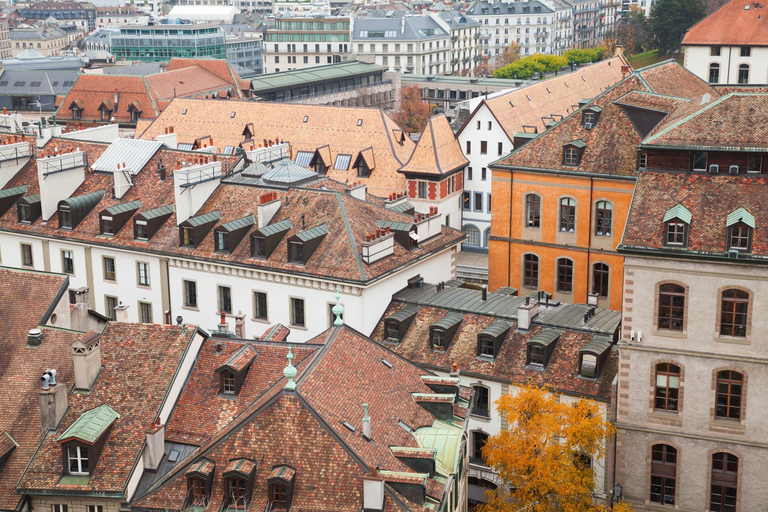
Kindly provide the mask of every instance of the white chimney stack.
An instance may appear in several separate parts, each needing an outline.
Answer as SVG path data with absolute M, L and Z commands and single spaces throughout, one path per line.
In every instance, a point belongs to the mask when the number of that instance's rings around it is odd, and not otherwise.
M 59 201 L 69 198 L 80 186 L 84 182 L 85 174 L 85 160 L 83 151 L 76 151 L 69 153 L 58 153 L 50 149 L 47 156 L 40 156 L 37 161 L 37 170 L 43 220 L 48 220 L 56 213 Z
M 90 331 L 83 336 L 72 343 L 73 357 L 75 380 L 75 389 L 82 390 L 90 390 L 101 369 L 101 358 L 100 347 L 101 335 L 93 331 Z
M 174 185 L 177 226 L 189 218 L 195 215 L 219 185 L 219 179 L 223 177 L 221 173 L 222 167 L 221 162 L 215 160 L 216 156 L 194 158 L 212 158 L 213 161 L 182 168 L 173 171 L 174 175 Z
M 152 424 L 146 434 L 146 446 L 143 457 L 144 457 L 144 468 L 150 470 L 157 470 L 164 454 L 164 427 L 159 420 L 156 423 Z
M 116 322 L 124 323 L 128 322 L 128 305 L 124 305 L 121 301 L 119 305 L 114 308 L 114 318 Z
M 55 372 L 48 370 L 41 378 L 43 385 L 39 393 L 39 400 L 41 415 L 41 422 L 42 432 L 44 436 L 49 430 L 55 430 L 61 421 L 68 407 L 67 393 L 66 386 L 55 381 Z
M 117 199 L 121 199 L 133 185 L 132 175 L 130 170 L 127 170 L 124 163 L 122 168 L 118 163 L 118 169 L 113 172 L 114 190 L 114 197 Z
M 258 229 L 262 228 L 270 223 L 272 219 L 279 209 L 281 205 L 277 192 L 272 191 L 261 194 L 257 208 L 257 221 Z
M 526 332 L 530 329 L 532 322 L 538 311 L 538 301 L 530 301 L 530 297 L 526 297 L 525 302 L 518 307 L 518 318 L 517 329 L 520 331 Z
M 385 497 L 384 490 L 384 479 L 377 475 L 363 476 L 364 490 L 364 498 L 363 509 L 367 512 L 379 512 L 384 510 L 384 501 Z

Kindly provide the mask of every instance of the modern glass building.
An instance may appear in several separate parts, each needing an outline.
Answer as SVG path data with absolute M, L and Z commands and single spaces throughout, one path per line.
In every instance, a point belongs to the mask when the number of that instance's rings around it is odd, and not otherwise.
M 165 24 L 138 27 L 121 27 L 119 35 L 113 35 L 111 39 L 111 52 L 119 60 L 137 60 L 147 62 L 167 61 L 174 57 L 187 58 L 211 58 L 226 59 L 226 53 L 225 32 L 217 25 Z

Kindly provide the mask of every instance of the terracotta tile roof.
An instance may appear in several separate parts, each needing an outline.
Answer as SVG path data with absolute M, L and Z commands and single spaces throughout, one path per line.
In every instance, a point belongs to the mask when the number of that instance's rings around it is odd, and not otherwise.
M 4 413 L 0 417 L 0 453 L 10 448 L 9 441 L 14 444 L 13 450 L 0 472 L 0 510 L 15 510 L 22 497 L 15 494 L 16 485 L 41 441 L 41 424 L 38 392 L 42 373 L 51 368 L 57 369 L 57 381 L 71 383 L 73 379 L 73 364 L 70 345 L 81 333 L 42 326 L 43 341 L 36 349 L 26 348 L 28 331 L 35 328 L 51 314 L 51 309 L 66 292 L 69 282 L 66 276 L 40 272 L 0 268 L 0 315 L 3 327 L 3 335 L 0 341 L 0 385 L 4 391 L 0 396 L 0 407 Z
M 57 119 L 68 120 L 73 119 L 71 106 L 74 101 L 82 110 L 82 117 L 76 120 L 87 121 L 101 121 L 101 113 L 98 109 L 104 101 L 113 101 L 116 90 L 119 94 L 118 108 L 111 114 L 117 122 L 130 122 L 130 113 L 127 107 L 135 101 L 141 102 L 144 108 L 141 112 L 142 117 L 155 118 L 159 111 L 144 78 L 140 76 L 99 75 L 89 75 L 85 74 L 79 76 L 72 88 L 62 102 L 56 113 Z
M 663 250 L 664 213 L 681 203 L 691 212 L 687 249 L 674 249 L 674 254 L 687 256 L 706 255 L 726 257 L 727 223 L 728 215 L 739 208 L 744 208 L 756 219 L 751 254 L 742 254 L 739 258 L 768 258 L 768 197 L 764 192 L 768 184 L 768 177 L 764 175 L 750 176 L 745 175 L 672 173 L 647 171 L 640 174 L 637 184 L 622 243 L 618 249 L 644 249 Z
M 620 81 L 623 77 L 622 67 L 629 65 L 623 57 L 613 57 L 603 61 L 581 68 L 574 72 L 521 88 L 484 101 L 511 140 L 516 132 L 521 132 L 526 125 L 536 126 L 539 132 L 543 131 L 550 115 L 558 119 L 573 112 L 581 99 L 594 98 L 606 89 Z M 458 133 L 467 128 L 471 121 L 470 117 Z
M 756 3 L 745 0 L 731 0 L 689 29 L 682 41 L 682 46 L 700 45 L 747 46 L 768 46 L 768 27 L 764 8 L 755 8 Z
M 218 59 L 172 58 L 168 64 L 167 71 L 171 71 L 196 66 L 200 67 L 215 75 L 235 89 L 236 89 L 240 98 L 244 97 L 241 91 L 250 89 L 250 81 L 243 81 L 238 74 L 226 60 Z
M 116 496 L 123 496 L 128 480 L 145 443 L 145 428 L 156 419 L 182 358 L 196 330 L 181 326 L 166 326 L 119 323 L 109 323 L 103 332 L 101 342 L 102 369 L 94 386 L 88 394 L 70 393 L 69 407 L 57 432 L 64 432 L 84 413 L 106 403 L 121 416 L 115 420 L 107 434 L 107 439 L 98 462 L 87 484 L 60 483 L 62 472 L 61 447 L 54 436 L 47 436 L 18 485 L 20 490 L 29 494 L 58 492 L 89 493 L 103 493 Z
M 703 149 L 749 148 L 753 150 L 768 148 L 768 93 L 732 93 L 719 98 L 695 100 L 666 117 L 643 141 L 642 147 L 673 147 Z
M 718 96 L 717 91 L 709 84 L 673 60 L 673 58 L 641 69 L 637 72 L 652 92 L 665 95 L 687 98 L 698 98 L 705 94 L 709 94 L 713 96 Z
M 350 155 L 348 168 L 342 170 L 328 167 L 328 176 L 341 182 L 361 181 L 367 185 L 370 193 L 382 197 L 405 190 L 405 176 L 397 171 L 409 159 L 415 144 L 407 138 L 400 144 L 393 139 L 392 130 L 399 128 L 388 115 L 377 109 L 368 108 L 269 103 L 248 101 L 240 102 L 176 98 L 167 106 L 159 117 L 141 132 L 137 131 L 137 138 L 153 139 L 172 126 L 179 143 L 192 143 L 199 137 L 211 134 L 211 126 L 216 126 L 214 141 L 217 147 L 238 146 L 246 139 L 243 134 L 245 126 L 251 123 L 254 128 L 252 139 L 257 147 L 264 140 L 283 140 L 290 143 L 294 156 L 299 151 L 315 152 L 319 148 L 328 145 L 335 164 L 337 155 Z M 367 162 L 375 167 L 369 178 L 359 178 L 352 164 L 366 148 L 371 148 L 374 162 Z
M 173 497 L 183 496 L 186 486 L 184 475 L 204 458 L 222 468 L 243 457 L 256 461 L 253 496 L 250 507 L 261 511 L 268 504 L 267 479 L 280 475 L 294 479 L 292 507 L 301 510 L 359 511 L 362 498 L 362 476 L 380 473 L 386 481 L 425 484 L 426 493 L 438 500 L 443 499 L 443 481 L 413 471 L 392 453 L 389 446 L 422 450 L 425 456 L 435 451 L 419 446 L 415 435 L 402 427 L 401 422 L 415 429 L 440 425 L 447 431 L 455 431 L 457 442 L 465 428 L 463 421 L 457 424 L 439 423 L 431 413 L 411 400 L 412 392 L 431 393 L 421 381 L 422 370 L 347 326 L 332 328 L 306 344 L 292 346 L 292 350 L 310 354 L 297 365 L 296 391 L 285 392 L 286 378 L 279 379 L 258 398 L 245 400 L 245 408 L 232 414 L 227 424 L 208 423 L 207 430 L 215 434 L 193 454 L 159 480 L 143 496 L 137 496 L 133 506 L 151 510 L 180 510 L 183 502 Z M 215 389 L 209 388 L 207 398 L 188 408 L 175 410 L 174 417 L 194 415 L 212 408 L 221 409 L 221 405 L 215 402 Z M 205 346 L 193 371 L 192 380 L 201 374 L 210 374 L 215 362 L 206 361 L 215 355 Z M 205 511 L 220 510 L 225 480 L 214 476 L 212 498 Z M 363 403 L 368 403 L 372 427 L 371 442 L 361 436 Z M 282 353 L 282 365 L 286 364 L 286 345 L 262 344 L 264 348 Z M 426 511 L 424 504 L 413 504 L 391 489 L 401 502 L 410 504 L 413 511 Z M 388 496 L 385 510 L 397 510 Z M 278 376 L 278 371 L 267 370 L 268 374 Z
M 681 104 L 690 101 L 690 99 L 667 96 L 659 94 L 642 91 L 632 91 L 614 101 L 618 105 L 652 111 L 669 113 Z
M 430 118 L 408 162 L 399 170 L 407 175 L 411 173 L 420 174 L 432 174 L 436 175 L 447 174 L 458 170 L 467 165 L 469 161 L 465 157 L 444 114 L 440 114 Z
M 279 323 L 267 329 L 263 335 L 258 339 L 261 341 L 286 341 L 290 333 L 290 329 L 283 325 Z
M 147 76 L 146 82 L 156 99 L 170 100 L 176 97 L 189 97 L 200 96 L 204 94 L 217 94 L 220 89 L 228 89 L 232 84 L 223 80 L 214 74 L 198 66 L 193 66 Z

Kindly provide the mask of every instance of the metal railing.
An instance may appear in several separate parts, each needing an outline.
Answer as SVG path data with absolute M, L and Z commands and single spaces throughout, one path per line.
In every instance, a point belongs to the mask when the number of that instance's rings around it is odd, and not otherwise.
M 269 100 L 266 102 L 285 103 L 300 102 L 308 99 L 348 92 L 359 90 L 376 88 L 382 86 L 391 86 L 393 82 L 390 79 L 367 84 L 361 84 L 325 91 L 323 91 L 285 98 L 278 98 L 273 100 Z
M 490 411 L 487 409 L 483 409 L 475 407 L 472 407 L 471 412 L 471 414 L 488 418 L 490 417 Z

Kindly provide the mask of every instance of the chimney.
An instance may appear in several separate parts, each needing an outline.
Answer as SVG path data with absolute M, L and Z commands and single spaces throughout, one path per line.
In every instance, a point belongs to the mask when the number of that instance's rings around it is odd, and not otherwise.
M 133 185 L 132 176 L 131 172 L 125 168 L 125 163 L 121 168 L 119 163 L 118 168 L 113 174 L 113 187 L 115 199 L 121 199 Z
M 42 330 L 38 328 L 28 330 L 28 340 L 27 347 L 36 347 L 40 345 L 42 341 L 43 335 Z
M 366 439 L 371 440 L 371 419 L 368 414 L 368 404 L 363 404 L 364 412 L 364 416 L 362 422 L 362 434 Z
M 614 56 L 621 57 L 625 56 L 624 55 L 624 51 L 625 49 L 623 45 L 616 45 L 614 51 Z
M 177 149 L 177 134 L 172 131 L 172 129 L 166 129 L 167 133 L 156 136 L 156 141 L 161 142 L 173 149 Z
M 73 357 L 75 380 L 75 389 L 84 390 L 90 390 L 101 369 L 101 358 L 100 347 L 101 335 L 94 331 L 90 331 L 72 343 Z
M 364 490 L 364 497 L 363 510 L 367 512 L 379 512 L 383 511 L 384 507 L 385 494 L 384 493 L 384 480 L 380 475 L 376 474 L 363 476 Z
M 55 381 L 55 370 L 47 370 L 41 378 L 43 385 L 39 393 L 39 402 L 40 406 L 42 434 L 44 435 L 51 430 L 56 430 L 64 415 L 68 407 L 66 386 Z
M 221 310 L 220 315 L 220 322 L 217 326 L 217 330 L 224 332 L 228 332 L 228 324 L 226 320 L 226 312 Z
M 239 338 L 245 338 L 245 333 L 244 329 L 245 327 L 245 315 L 241 312 L 240 310 L 235 318 L 235 335 Z
M 215 161 L 210 163 L 198 164 L 174 170 L 174 185 L 177 226 L 189 218 L 195 215 L 205 202 L 216 189 L 220 183 L 219 178 L 223 178 L 221 162 Z
M 164 427 L 158 419 L 157 421 L 150 426 L 146 433 L 146 447 L 143 455 L 144 459 L 144 467 L 149 470 L 154 471 L 158 468 L 164 454 Z
M 273 191 L 261 194 L 257 208 L 257 220 L 258 228 L 260 229 L 269 224 L 281 206 L 281 202 L 278 198 L 277 192 Z
M 526 297 L 524 304 L 518 306 L 518 322 L 517 327 L 518 331 L 526 332 L 530 329 L 532 322 L 538 311 L 538 301 L 530 301 L 530 297 Z
M 458 367 L 458 364 L 454 362 L 451 368 L 450 377 L 457 378 L 460 376 L 460 371 Z
M 351 184 L 347 190 L 347 193 L 351 196 L 361 200 L 366 200 L 366 192 L 367 188 L 366 185 L 361 182 Z
M 598 304 L 598 300 L 599 296 L 597 292 L 593 292 L 589 294 L 588 295 L 587 300 L 587 304 L 591 306 L 595 306 L 595 308 Z
M 47 221 L 56 213 L 59 201 L 70 197 L 85 180 L 85 154 L 81 151 L 77 150 L 71 153 L 61 153 L 55 154 L 51 153 L 46 157 L 37 158 L 37 170 L 43 220 Z
M 128 305 L 124 305 L 121 301 L 118 306 L 114 308 L 114 321 L 122 323 L 128 323 Z
M 487 286 L 483 284 L 481 293 L 482 301 L 487 301 Z

